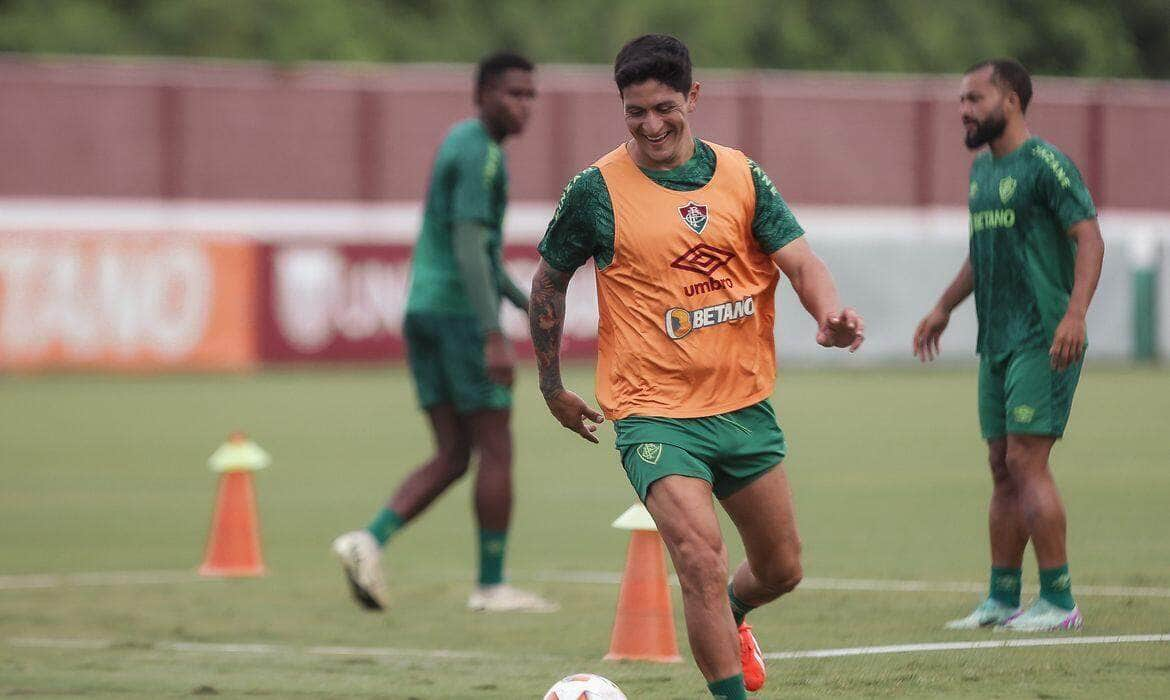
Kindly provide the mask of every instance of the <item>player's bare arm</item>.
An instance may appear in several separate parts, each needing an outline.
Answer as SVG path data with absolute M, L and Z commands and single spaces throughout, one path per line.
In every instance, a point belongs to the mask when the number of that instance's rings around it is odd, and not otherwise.
M 847 348 L 854 353 L 863 343 L 865 326 L 862 317 L 851 307 L 841 308 L 836 287 L 828 268 L 812 249 L 804 238 L 798 238 L 779 249 L 771 256 L 774 262 L 789 279 L 803 306 L 818 323 L 817 343 L 825 347 Z
M 560 372 L 559 355 L 564 322 L 566 289 L 573 274 L 556 270 L 542 260 L 534 277 L 529 303 L 530 329 L 537 362 L 540 388 L 550 411 L 561 425 L 593 443 L 600 442 L 595 434 L 596 425 L 604 421 L 602 414 L 592 408 L 578 395 L 564 388 Z
M 1104 252 L 1104 243 L 1097 220 L 1093 218 L 1078 222 L 1069 229 L 1068 235 L 1078 242 L 1074 266 L 1074 283 L 1066 313 L 1057 327 L 1052 345 L 1049 352 L 1053 368 L 1060 371 L 1081 360 L 1084 353 L 1086 334 L 1086 315 L 1100 276 Z
M 937 303 L 918 325 L 913 338 L 913 354 L 923 362 L 931 361 L 940 354 L 940 338 L 949 323 L 951 312 L 974 291 L 974 277 L 970 259 L 967 258 L 954 279 L 944 292 Z

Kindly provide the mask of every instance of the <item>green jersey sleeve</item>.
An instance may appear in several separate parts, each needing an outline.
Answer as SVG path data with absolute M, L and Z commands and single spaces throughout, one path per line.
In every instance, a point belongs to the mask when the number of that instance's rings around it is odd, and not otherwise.
M 1033 146 L 1033 154 L 1040 160 L 1036 191 L 1043 202 L 1056 217 L 1065 233 L 1074 224 L 1080 221 L 1096 217 L 1097 213 L 1090 194 L 1079 171 L 1072 160 L 1059 151 L 1042 143 Z
M 493 265 L 497 287 L 500 295 L 505 298 L 517 308 L 526 311 L 528 306 L 528 294 L 521 289 L 509 275 L 504 267 L 502 262 L 496 261 Z
M 501 175 L 502 152 L 498 144 L 486 139 L 470 142 L 458 150 L 454 165 L 451 205 L 451 218 L 452 222 L 465 221 L 475 221 L 495 225 L 495 210 L 493 204 L 493 194 L 496 179 Z
M 550 266 L 563 272 L 572 272 L 587 262 L 589 258 L 595 257 L 600 268 L 606 267 L 613 258 L 614 216 L 609 193 L 599 169 L 591 166 L 574 177 L 564 189 L 555 213 L 538 248 L 539 253 Z
M 756 204 L 752 227 L 753 233 L 762 251 L 769 255 L 801 236 L 805 233 L 790 209 L 767 174 L 753 161 L 749 160 L 756 196 Z

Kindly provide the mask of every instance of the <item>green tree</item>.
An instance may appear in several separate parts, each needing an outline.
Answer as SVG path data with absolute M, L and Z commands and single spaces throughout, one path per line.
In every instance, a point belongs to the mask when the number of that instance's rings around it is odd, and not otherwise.
M 1017 56 L 1036 73 L 1079 76 L 1170 78 L 1170 4 L 1164 0 L 1031 0 L 1025 4 L 1008 0 L 787 0 L 781 3 L 758 0 L 638 0 L 297 0 L 0 0 L 0 52 L 186 56 L 261 59 L 285 63 L 308 60 L 404 62 L 474 61 L 489 50 L 505 47 L 526 51 L 539 61 L 608 64 L 622 41 L 645 32 L 673 32 L 689 42 L 698 64 L 707 67 L 898 72 L 958 72 L 977 60 L 998 55 Z

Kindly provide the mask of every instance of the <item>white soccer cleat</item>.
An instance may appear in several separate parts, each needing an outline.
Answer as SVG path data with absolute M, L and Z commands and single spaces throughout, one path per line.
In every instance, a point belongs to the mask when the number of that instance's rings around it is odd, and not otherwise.
M 1010 619 L 1002 625 L 1002 629 L 1018 632 L 1036 632 L 1080 630 L 1083 626 L 1083 617 L 1078 607 L 1067 610 L 1053 604 L 1042 598 L 1033 603 L 1026 611 Z
M 976 607 L 968 616 L 946 623 L 945 628 L 955 630 L 969 630 L 1002 625 L 1020 612 L 1020 608 L 1003 604 L 991 598 L 987 598 Z
M 341 563 L 354 599 L 365 609 L 379 611 L 387 607 L 387 595 L 380 565 L 381 549 L 372 534 L 365 530 L 356 530 L 339 535 L 333 542 L 331 548 Z
M 485 612 L 509 612 L 550 613 L 559 609 L 559 605 L 544 598 L 532 592 L 516 588 L 507 584 L 497 584 L 485 586 L 479 586 L 471 593 L 467 605 L 470 610 Z

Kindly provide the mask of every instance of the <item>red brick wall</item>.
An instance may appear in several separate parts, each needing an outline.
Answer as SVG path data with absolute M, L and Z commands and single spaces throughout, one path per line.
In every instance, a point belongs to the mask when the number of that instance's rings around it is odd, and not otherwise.
M 469 67 L 311 66 L 285 72 L 260 64 L 84 61 L 30 61 L 9 57 L 0 60 L 0 196 L 173 197 L 209 199 L 419 199 L 426 189 L 430 158 L 451 122 L 472 114 Z M 963 203 L 970 155 L 961 144 L 955 78 L 697 72 L 704 86 L 694 121 L 699 136 L 743 148 L 769 171 L 786 197 L 796 203 L 912 206 Z M 1170 210 L 1170 84 L 1039 79 L 1030 118 L 1035 131 L 1074 157 L 1104 206 Z M 540 99 L 529 131 L 508 145 L 513 199 L 555 200 L 568 178 L 625 137 L 619 104 L 606 70 L 549 66 L 539 70 Z

